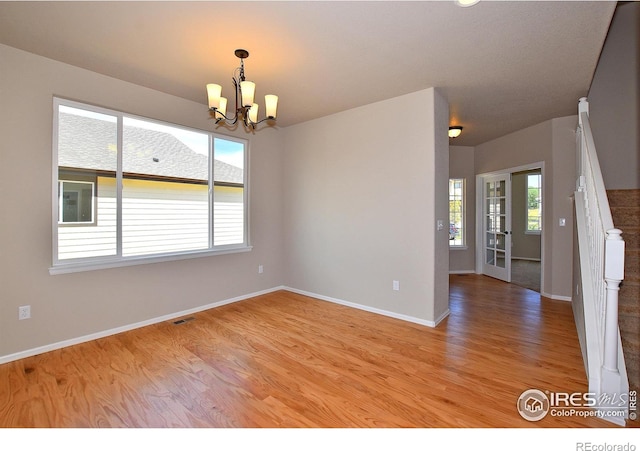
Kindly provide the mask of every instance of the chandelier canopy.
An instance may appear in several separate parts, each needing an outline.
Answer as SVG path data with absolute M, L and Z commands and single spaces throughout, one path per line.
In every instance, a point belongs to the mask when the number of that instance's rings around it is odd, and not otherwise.
M 235 90 L 235 109 L 231 115 L 227 111 L 227 99 L 221 96 L 222 86 L 217 84 L 207 84 L 208 102 L 210 112 L 216 120 L 216 124 L 223 122 L 228 125 L 234 125 L 241 120 L 245 127 L 254 131 L 255 126 L 265 121 L 270 121 L 275 122 L 277 109 L 278 97 L 271 94 L 265 95 L 265 107 L 266 117 L 258 121 L 258 104 L 254 103 L 254 96 L 256 86 L 254 82 L 246 80 L 244 69 L 244 59 L 248 58 L 249 52 L 243 49 L 236 49 L 235 54 L 240 60 L 240 66 L 234 70 L 232 79 Z

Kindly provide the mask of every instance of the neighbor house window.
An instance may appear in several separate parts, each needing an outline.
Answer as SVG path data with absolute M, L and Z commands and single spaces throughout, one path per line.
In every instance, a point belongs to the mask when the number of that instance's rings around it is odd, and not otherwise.
M 85 224 L 94 222 L 94 201 L 95 191 L 93 182 L 62 180 L 59 181 L 59 201 L 58 224 Z
M 246 141 L 120 113 L 60 99 L 55 99 L 55 114 L 54 161 L 58 161 L 54 171 L 57 213 L 54 223 L 54 267 L 91 266 L 97 262 L 110 264 L 154 257 L 167 257 L 205 252 L 247 249 Z
M 450 247 L 461 247 L 465 246 L 465 229 L 464 225 L 465 211 L 465 184 L 464 179 L 449 179 L 449 243 Z
M 527 226 L 526 233 L 540 233 L 542 229 L 542 182 L 541 173 L 533 173 L 527 175 L 527 215 L 526 222 Z

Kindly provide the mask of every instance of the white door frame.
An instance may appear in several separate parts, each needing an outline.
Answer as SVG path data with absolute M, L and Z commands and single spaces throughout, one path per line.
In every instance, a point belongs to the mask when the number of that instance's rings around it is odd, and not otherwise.
M 475 272 L 478 274 L 483 274 L 483 263 L 484 249 L 483 245 L 484 241 L 484 220 L 483 215 L 484 201 L 483 197 L 484 180 L 485 178 L 507 173 L 511 174 L 534 169 L 540 169 L 542 176 L 542 221 L 543 225 L 541 235 L 541 288 L 540 293 L 545 292 L 544 282 L 545 256 L 545 247 L 546 223 L 545 219 L 546 213 L 546 202 L 547 194 L 545 172 L 545 163 L 542 161 L 528 164 L 516 167 L 507 168 L 486 173 L 476 174 L 476 259 Z

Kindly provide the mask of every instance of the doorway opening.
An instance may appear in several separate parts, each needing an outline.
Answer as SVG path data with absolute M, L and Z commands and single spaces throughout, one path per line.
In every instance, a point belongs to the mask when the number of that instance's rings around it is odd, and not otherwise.
M 505 169 L 497 172 L 481 174 L 476 177 L 476 273 L 481 273 L 541 293 L 543 289 L 544 260 L 543 199 L 544 162 L 539 162 L 523 166 Z
M 541 244 L 542 222 L 542 174 L 540 168 L 511 173 L 512 197 L 512 222 L 511 283 L 539 292 L 541 291 L 540 281 L 541 277 Z

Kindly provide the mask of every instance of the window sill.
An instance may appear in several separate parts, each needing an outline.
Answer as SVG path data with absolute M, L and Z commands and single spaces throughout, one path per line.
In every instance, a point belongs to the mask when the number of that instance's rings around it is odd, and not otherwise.
M 469 248 L 466 246 L 451 246 L 450 245 L 449 250 L 466 250 Z
M 252 250 L 252 246 L 242 246 L 240 247 L 230 247 L 222 249 L 213 250 L 197 251 L 175 254 L 168 254 L 149 256 L 130 257 L 123 259 L 106 259 L 90 261 L 59 263 L 49 268 L 49 275 L 55 275 L 106 269 L 157 263 L 198 258 L 229 254 L 248 252 Z
M 526 235 L 541 235 L 541 231 L 528 231 L 528 230 L 523 233 Z

